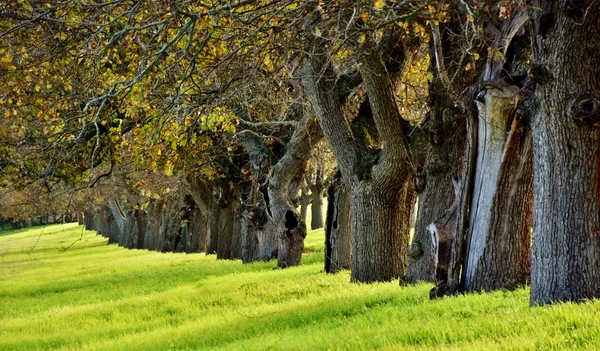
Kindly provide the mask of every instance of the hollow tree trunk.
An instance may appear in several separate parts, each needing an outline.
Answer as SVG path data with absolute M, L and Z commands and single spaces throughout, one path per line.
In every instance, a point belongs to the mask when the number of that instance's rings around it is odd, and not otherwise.
M 532 124 L 534 144 L 534 200 L 531 287 L 531 304 L 550 303 L 554 301 L 574 301 L 600 297 L 600 200 L 600 136 L 598 126 L 600 119 L 600 76 L 597 72 L 600 64 L 600 2 L 591 0 L 577 2 L 567 1 L 539 1 L 538 5 L 541 9 L 535 16 L 535 51 L 537 65 L 530 70 L 530 76 L 539 84 L 535 95 L 541 107 Z
M 306 163 L 309 159 L 312 146 L 323 137 L 321 129 L 311 113 L 305 111 L 301 121 L 292 136 L 285 154 L 273 168 L 268 181 L 267 195 L 268 199 L 267 208 L 276 227 L 278 240 L 278 267 L 284 268 L 300 264 L 304 246 L 304 241 L 307 231 L 306 224 L 302 219 L 297 209 L 296 197 L 301 180 L 305 171 Z
M 289 192 L 287 188 L 295 175 L 282 172 L 273 172 L 270 181 L 268 192 L 270 202 L 268 207 L 272 214 L 273 220 L 276 224 L 278 241 L 278 266 L 282 268 L 298 265 L 300 262 L 304 247 L 304 240 L 306 236 L 306 224 L 302 222 L 299 213 L 289 197 Z M 277 163 L 276 168 L 281 165 L 281 163 Z M 303 169 L 303 166 L 298 167 Z
M 354 234 L 352 252 L 352 269 L 351 276 L 353 281 L 362 282 L 389 281 L 404 276 L 408 264 L 407 255 L 410 230 L 410 214 L 414 208 L 416 195 L 411 183 L 411 179 L 400 181 L 395 189 L 372 182 L 365 181 L 355 182 L 351 190 L 352 226 Z
M 350 194 L 349 187 L 344 183 L 340 171 L 336 170 L 333 180 L 327 191 L 328 197 L 327 213 L 325 231 L 325 271 L 328 273 L 335 273 L 343 269 L 350 269 L 352 261 L 352 226 L 350 204 Z
M 478 126 L 478 146 L 475 181 L 470 213 L 468 250 L 464 266 L 464 289 L 468 291 L 491 290 L 503 288 L 511 289 L 527 283 L 529 275 L 530 230 L 532 210 L 532 148 L 530 130 L 520 121 L 515 118 L 515 110 L 522 94 L 517 86 L 491 88 L 480 93 L 477 102 L 479 111 Z

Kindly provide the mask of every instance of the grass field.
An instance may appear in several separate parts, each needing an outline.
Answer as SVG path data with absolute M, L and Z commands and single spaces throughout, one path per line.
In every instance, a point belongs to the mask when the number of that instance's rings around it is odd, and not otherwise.
M 0 233 L 0 350 L 70 349 L 129 350 L 185 350 L 204 349 L 227 350 L 281 350 L 449 349 L 464 350 L 524 349 L 600 349 L 600 303 L 569 304 L 532 308 L 528 308 L 528 290 L 461 296 L 428 301 L 428 284 L 401 288 L 397 282 L 371 285 L 350 284 L 348 272 L 332 276 L 322 273 L 323 231 L 309 232 L 302 266 L 278 271 L 275 261 L 243 265 L 240 261 L 216 261 L 214 255 L 160 253 L 125 249 L 106 244 L 107 240 L 74 224 L 47 226 L 40 237 L 41 228 Z

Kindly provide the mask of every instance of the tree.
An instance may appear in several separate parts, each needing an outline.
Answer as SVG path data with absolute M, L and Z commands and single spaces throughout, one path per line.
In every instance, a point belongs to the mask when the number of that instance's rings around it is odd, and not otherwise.
M 531 304 L 548 303 L 555 301 L 576 301 L 600 296 L 600 288 L 597 283 L 599 276 L 598 229 L 600 225 L 598 196 L 600 187 L 598 182 L 600 166 L 598 161 L 600 153 L 597 128 L 600 79 L 596 73 L 599 60 L 600 37 L 598 20 L 600 13 L 600 4 L 594 1 L 584 1 L 576 3 L 569 1 L 537 1 L 539 9 L 533 12 L 535 66 L 530 67 L 529 76 L 539 84 L 535 94 L 539 109 L 532 122 L 534 145 L 534 198 L 531 288 Z
M 352 130 L 340 102 L 344 95 L 344 76 L 336 71 L 333 63 L 336 57 L 327 49 L 335 46 L 335 42 L 327 42 L 326 38 L 331 29 L 317 9 L 314 15 L 318 24 L 312 31 L 316 37 L 308 54 L 303 71 L 303 81 L 313 108 L 318 117 L 327 141 L 350 188 L 351 198 L 353 242 L 352 255 L 352 280 L 360 282 L 385 281 L 403 276 L 407 265 L 407 255 L 410 225 L 410 217 L 416 198 L 412 180 L 421 166 L 425 139 L 421 131 L 402 118 L 394 95 L 396 79 L 409 60 L 409 53 L 419 46 L 419 41 L 396 35 L 393 27 L 385 30 L 378 41 L 375 32 L 367 32 L 362 43 L 356 42 L 354 57 L 366 93 L 355 119 L 363 119 L 372 121 L 371 135 L 377 135 L 372 148 L 364 137 L 367 133 L 359 134 Z M 372 10 L 365 17 L 377 15 Z M 350 16 L 349 26 L 356 25 Z M 357 8 L 355 12 L 361 13 L 363 9 Z

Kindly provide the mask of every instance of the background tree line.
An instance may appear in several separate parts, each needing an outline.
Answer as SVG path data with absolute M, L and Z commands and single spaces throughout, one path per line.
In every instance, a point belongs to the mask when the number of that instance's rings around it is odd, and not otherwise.
M 118 0 L 114 1 L 10 1 L 0 12 L 0 71 L 5 78 L 1 95 L 0 177 L 4 204 L 28 193 L 71 194 L 61 199 L 66 211 L 80 212 L 80 222 L 124 246 L 159 250 L 216 253 L 219 259 L 241 258 L 245 262 L 277 258 L 279 267 L 299 265 L 306 233 L 306 204 L 310 188 L 314 208 L 319 208 L 326 186 L 328 197 L 326 227 L 326 272 L 350 269 L 353 282 L 400 280 L 402 284 L 423 281 L 435 282 L 431 298 L 463 291 L 486 291 L 531 284 L 531 304 L 598 297 L 600 210 L 598 111 L 600 5 L 593 0 L 517 1 L 266 1 L 154 2 Z M 410 241 L 411 217 L 417 207 L 414 236 Z M 321 226 L 317 210 L 313 227 Z

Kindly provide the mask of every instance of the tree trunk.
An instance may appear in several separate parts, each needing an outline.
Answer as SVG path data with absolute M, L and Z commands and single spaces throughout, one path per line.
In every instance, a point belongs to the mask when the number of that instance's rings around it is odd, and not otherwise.
M 182 232 L 182 223 L 179 211 L 183 206 L 183 200 L 179 193 L 172 195 L 165 199 L 165 203 L 160 213 L 160 223 L 159 227 L 157 245 L 156 250 L 162 252 L 177 251 L 180 242 L 183 235 Z
M 164 199 L 157 200 L 151 201 L 147 209 L 146 220 L 146 230 L 144 235 L 143 248 L 150 250 L 157 250 L 157 242 L 160 225 L 160 215 L 162 208 L 164 205 Z
M 323 197 L 324 187 L 322 177 L 318 174 L 315 183 L 311 185 L 310 190 L 311 188 L 311 229 L 313 230 L 323 228 L 323 213 L 322 209 L 323 205 Z
M 600 62 L 600 4 L 598 1 L 539 1 L 541 10 L 535 14 L 534 29 L 537 35 L 534 45 L 537 64 L 530 71 L 530 77 L 539 84 L 535 95 L 541 107 L 532 124 L 534 147 L 534 199 L 531 290 L 531 304 L 550 303 L 556 301 L 575 301 L 600 297 L 600 200 L 600 135 L 598 131 L 600 95 L 600 77 L 597 73 Z
M 144 244 L 146 231 L 146 226 L 147 222 L 146 215 L 146 211 L 138 209 L 134 209 L 133 216 L 135 220 L 136 225 L 135 226 L 135 234 L 134 239 L 132 244 L 134 248 L 139 249 L 144 248 Z
M 378 281 L 390 281 L 404 276 L 408 264 L 407 255 L 410 232 L 410 214 L 414 208 L 416 196 L 410 180 L 398 181 L 398 187 L 394 189 L 371 182 L 362 181 L 352 187 L 351 191 L 352 225 L 354 234 L 352 252 L 352 269 L 351 276 L 353 281 L 368 283 Z
M 242 202 L 243 203 L 238 203 L 234 211 L 232 231 L 231 259 L 242 259 L 242 227 L 244 224 L 244 214 L 246 211 L 246 205 Z
M 405 278 L 406 283 L 415 283 L 419 281 L 435 282 L 435 267 L 432 263 L 431 246 L 438 243 L 431 243 L 431 236 L 428 230 L 429 225 L 443 216 L 453 203 L 455 198 L 452 189 L 452 180 L 461 175 L 463 170 L 466 144 L 466 131 L 465 118 L 453 107 L 454 103 L 444 94 L 439 92 L 442 88 L 437 80 L 430 90 L 433 100 L 429 117 L 425 122 L 429 137 L 429 151 L 424 169 L 415 179 L 415 188 L 419 195 L 417 216 L 414 227 L 414 233 L 409 252 L 409 264 Z
M 76 213 L 77 217 L 77 221 L 79 225 L 85 225 L 85 217 L 84 212 L 80 211 L 77 211 Z
M 84 214 L 84 223 L 86 230 L 91 231 L 98 231 L 98 228 L 96 220 L 96 213 L 92 211 L 85 211 Z
M 232 245 L 235 215 L 235 211 L 237 206 L 237 202 L 235 197 L 236 193 L 235 185 L 231 182 L 228 184 L 223 184 L 221 188 L 221 193 L 219 201 L 220 210 L 219 211 L 219 229 L 217 251 L 217 259 L 232 259 L 231 251 Z
M 350 204 L 350 193 L 349 188 L 344 182 L 340 171 L 336 170 L 333 180 L 328 189 L 328 200 L 325 233 L 325 271 L 328 273 L 335 273 L 343 269 L 350 269 L 352 261 L 352 226 Z
M 470 227 L 467 245 L 468 249 L 463 269 L 463 288 L 468 291 L 493 290 L 503 288 L 513 289 L 527 283 L 529 275 L 530 230 L 532 207 L 532 167 L 531 138 L 528 128 L 521 122 L 515 118 L 515 111 L 521 95 L 520 89 L 515 86 L 490 88 L 480 93 L 477 102 L 479 111 L 478 126 L 478 146 L 474 192 L 470 210 Z
M 210 213 L 207 220 L 207 225 L 206 254 L 216 254 L 218 245 L 219 233 L 219 222 L 220 208 L 218 200 L 213 195 L 210 199 L 209 208 Z
M 311 198 L 308 186 L 305 181 L 304 181 L 301 188 L 300 201 L 300 215 L 302 220 L 306 223 L 308 208 L 311 202 Z
M 250 203 L 248 207 L 244 226 L 245 226 L 242 238 L 242 262 L 247 263 L 263 260 L 264 261 L 277 257 L 277 227 L 268 211 L 265 197 L 269 197 L 266 189 L 260 185 L 258 179 L 253 179 L 253 183 L 249 199 Z
M 297 209 L 298 205 L 296 199 L 300 183 L 305 171 L 306 163 L 309 159 L 312 146 L 323 137 L 318 123 L 311 113 L 306 110 L 291 138 L 285 154 L 273 168 L 268 179 L 267 198 L 267 211 L 270 213 L 275 226 L 278 239 L 278 267 L 284 268 L 300 264 L 307 232 L 306 225 Z

